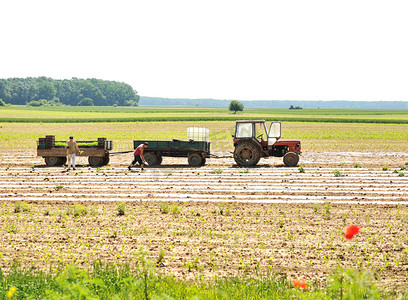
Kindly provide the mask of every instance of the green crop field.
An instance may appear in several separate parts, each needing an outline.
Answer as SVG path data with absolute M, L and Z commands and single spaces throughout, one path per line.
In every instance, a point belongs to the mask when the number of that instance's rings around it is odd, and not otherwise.
M 58 107 L 47 107 L 37 108 L 21 106 L 0 107 L 0 122 L 23 122 L 34 123 L 41 122 L 45 123 L 56 122 L 60 123 L 75 122 L 79 123 L 90 122 L 136 122 L 169 121 L 233 121 L 237 119 L 263 119 L 271 121 L 276 120 L 287 122 L 325 122 L 358 123 L 383 123 L 408 124 L 408 110 L 353 110 L 331 109 L 311 109 L 291 110 L 283 108 L 245 108 L 244 112 L 240 112 L 236 114 L 230 112 L 225 108 L 201 108 L 195 107 L 191 108 L 183 107 L 72 107 L 68 106 Z
M 76 140 L 93 141 L 101 136 L 113 141 L 114 150 L 122 151 L 132 149 L 132 140 L 169 140 L 176 138 L 183 140 L 187 139 L 187 130 L 188 126 L 206 127 L 210 129 L 210 139 L 212 151 L 233 151 L 232 135 L 234 131 L 235 121 L 218 121 L 200 122 L 149 122 L 75 123 L 2 123 L 0 130 L 0 150 L 35 150 L 38 138 L 54 134 L 57 141 L 67 141 L 69 136 L 73 135 Z M 299 139 L 302 143 L 302 151 L 310 152 L 331 151 L 352 151 L 367 152 L 371 151 L 384 152 L 408 152 L 408 124 L 368 124 L 352 123 L 282 122 L 282 138 L 289 139 Z

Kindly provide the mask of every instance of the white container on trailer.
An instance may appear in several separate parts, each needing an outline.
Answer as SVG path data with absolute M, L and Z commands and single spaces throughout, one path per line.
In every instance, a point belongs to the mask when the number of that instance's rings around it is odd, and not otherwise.
M 198 141 L 209 142 L 209 129 L 204 127 L 188 127 L 187 130 L 187 139 L 190 140 Z

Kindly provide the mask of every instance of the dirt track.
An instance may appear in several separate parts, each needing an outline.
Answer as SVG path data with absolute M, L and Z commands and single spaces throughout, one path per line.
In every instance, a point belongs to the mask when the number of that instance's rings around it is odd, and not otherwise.
M 375 271 L 382 284 L 398 288 L 407 287 L 408 261 L 408 246 L 406 226 L 408 219 L 408 171 L 400 170 L 408 160 L 408 155 L 403 153 L 341 153 L 303 154 L 300 163 L 306 172 L 300 173 L 298 168 L 284 168 L 280 158 L 263 159 L 258 167 L 247 170 L 234 167 L 232 158 L 207 160 L 207 165 L 201 168 L 189 168 L 185 159 L 163 159 L 164 166 L 129 172 L 126 168 L 131 155 L 112 156 L 110 165 L 99 169 L 89 168 L 83 158 L 78 159 L 79 166 L 76 171 L 64 172 L 62 168 L 46 168 L 41 158 L 36 158 L 33 153 L 25 152 L 16 157 L 4 152 L 0 160 L 1 240 L 3 265 L 15 258 L 41 266 L 53 262 L 77 261 L 86 264 L 94 259 L 115 260 L 131 260 L 140 245 L 149 250 L 153 259 L 158 257 L 160 249 L 165 253 L 163 272 L 182 278 L 192 279 L 198 276 L 211 277 L 270 270 L 287 274 L 292 277 L 304 276 L 309 280 L 323 280 L 336 265 L 358 268 L 369 268 Z M 351 241 L 345 240 L 342 233 L 348 224 L 362 225 L 363 231 Z M 75 217 L 66 210 L 81 203 L 87 211 L 86 215 Z M 30 207 L 25 212 L 13 213 L 15 203 L 22 200 Z M 117 216 L 117 201 L 127 203 L 125 216 Z M 173 201 L 167 207 L 162 201 Z

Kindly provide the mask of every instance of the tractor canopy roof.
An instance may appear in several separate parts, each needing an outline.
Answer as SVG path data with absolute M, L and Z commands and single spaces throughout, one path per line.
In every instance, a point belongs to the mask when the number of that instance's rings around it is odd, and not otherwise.
M 265 120 L 237 120 L 236 123 L 265 123 Z

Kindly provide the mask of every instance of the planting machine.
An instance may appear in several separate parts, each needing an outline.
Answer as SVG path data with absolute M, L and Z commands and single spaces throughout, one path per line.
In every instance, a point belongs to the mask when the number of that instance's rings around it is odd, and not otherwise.
M 284 164 L 289 167 L 293 167 L 297 165 L 301 151 L 301 144 L 299 140 L 284 140 L 280 139 L 281 135 L 281 122 L 272 122 L 268 130 L 264 120 L 250 120 L 248 121 L 236 121 L 235 135 L 233 135 L 234 149 L 233 157 L 236 163 L 240 166 L 255 166 L 259 161 L 261 157 L 283 157 Z
M 107 165 L 109 162 L 109 151 L 112 150 L 112 141 L 109 141 L 105 138 L 98 138 L 98 141 L 77 141 L 77 144 L 81 151 L 77 156 L 88 156 L 88 161 L 91 166 L 96 167 Z M 37 143 L 37 156 L 42 156 L 45 160 L 46 165 L 51 166 L 63 166 L 66 162 L 66 141 L 55 141 L 55 136 L 49 135 L 44 138 L 40 138 Z

